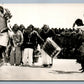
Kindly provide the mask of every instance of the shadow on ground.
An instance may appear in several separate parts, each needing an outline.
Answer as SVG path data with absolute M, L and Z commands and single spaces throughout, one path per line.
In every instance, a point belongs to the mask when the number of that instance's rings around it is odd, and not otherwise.
M 50 67 L 38 66 L 34 65 L 36 66 L 32 65 L 34 66 L 24 65 L 19 67 L 25 67 L 36 68 L 52 68 Z
M 74 71 L 67 71 L 55 70 L 50 71 L 52 72 L 48 72 L 51 73 L 56 74 L 54 73 L 63 74 L 71 74 L 76 73 L 80 73 L 82 72 Z

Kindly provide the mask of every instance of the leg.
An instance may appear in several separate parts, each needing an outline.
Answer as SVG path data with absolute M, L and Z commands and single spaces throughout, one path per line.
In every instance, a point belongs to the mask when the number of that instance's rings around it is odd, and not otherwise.
M 42 59 L 43 67 L 48 67 L 47 58 L 45 51 L 42 49 L 41 51 L 42 55 Z
M 20 47 L 16 47 L 16 53 L 15 51 L 16 57 L 15 55 L 16 58 L 15 63 L 16 65 L 20 65 L 21 61 L 21 48 Z
M 29 57 L 28 55 L 29 49 L 30 48 L 25 48 L 23 52 L 22 59 L 23 65 L 28 65 L 29 59 L 28 61 Z
M 15 61 L 15 52 L 12 48 L 10 55 L 10 64 L 13 65 L 14 65 Z
M 3 59 L 3 57 L 2 53 L 5 52 L 6 47 L 5 49 L 5 47 L 0 45 L 0 59 Z
M 28 58 L 29 62 L 29 66 L 32 66 L 33 62 L 33 49 L 29 48 L 28 52 L 29 60 Z
M 81 70 L 83 70 L 80 72 L 84 72 L 84 63 L 81 64 L 82 68 Z
M 1 52 L 0 51 L 1 59 L 5 64 L 6 60 L 6 52 L 5 54 L 6 47 L 2 46 L 1 47 L 0 49 L 2 50 L 0 50 Z

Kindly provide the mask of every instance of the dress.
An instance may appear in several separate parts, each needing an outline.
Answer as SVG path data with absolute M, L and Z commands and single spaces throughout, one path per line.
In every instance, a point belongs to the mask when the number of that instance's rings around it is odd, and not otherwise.
M 15 32 L 11 37 L 11 41 L 10 42 L 11 46 L 10 59 L 10 64 L 12 65 L 17 64 L 15 65 L 20 65 L 21 59 L 21 46 L 23 42 L 23 36 L 21 32 L 21 31 L 18 30 L 16 34 Z M 18 46 L 18 44 L 19 44 L 19 45 Z

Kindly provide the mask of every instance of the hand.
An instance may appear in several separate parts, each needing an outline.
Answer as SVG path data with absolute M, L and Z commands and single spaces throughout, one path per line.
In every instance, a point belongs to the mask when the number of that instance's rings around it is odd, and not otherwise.
M 35 30 L 30 33 L 32 34 L 37 34 L 37 32 Z
M 15 51 L 15 47 L 13 47 L 13 51 Z
M 19 43 L 17 43 L 17 46 L 21 46 L 21 44 Z

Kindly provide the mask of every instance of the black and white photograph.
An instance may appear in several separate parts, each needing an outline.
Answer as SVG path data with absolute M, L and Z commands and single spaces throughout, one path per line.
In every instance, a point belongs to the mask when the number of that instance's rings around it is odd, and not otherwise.
M 38 3 L 30 4 L 7 4 L 1 3 L 0 6 L 0 81 L 84 81 L 84 4 L 57 4 L 50 4 L 44 3 L 36 4 Z

